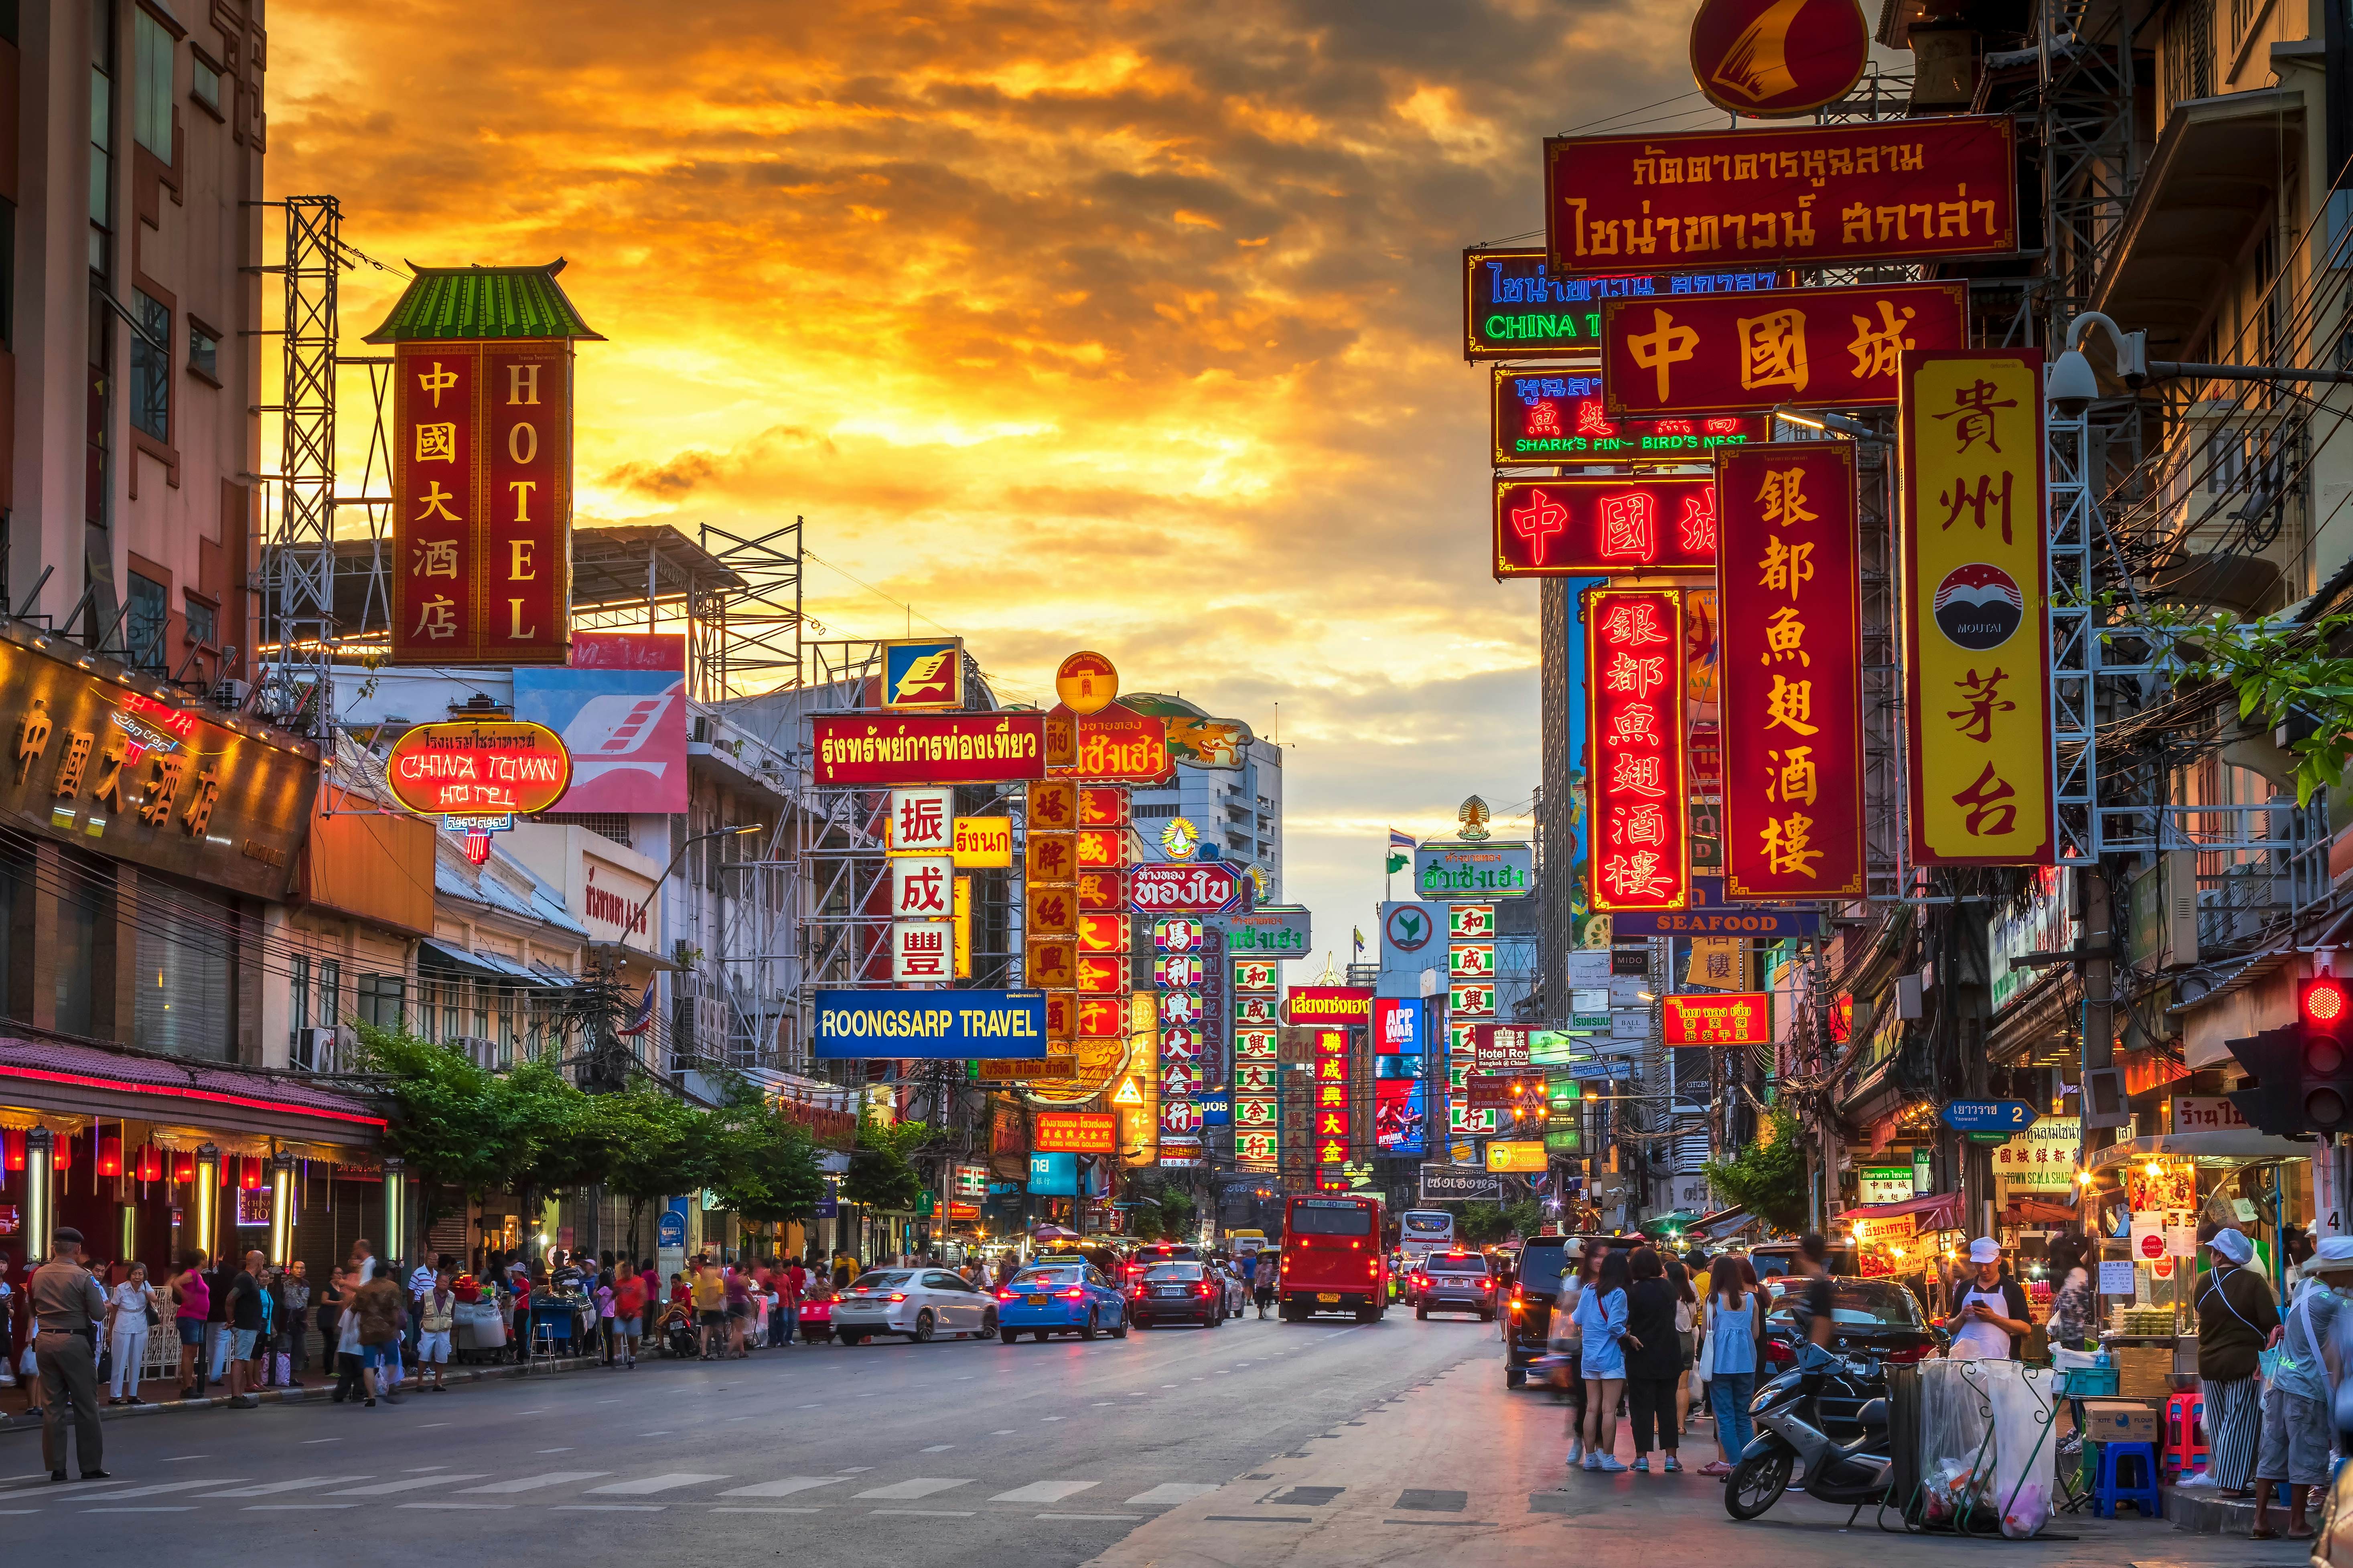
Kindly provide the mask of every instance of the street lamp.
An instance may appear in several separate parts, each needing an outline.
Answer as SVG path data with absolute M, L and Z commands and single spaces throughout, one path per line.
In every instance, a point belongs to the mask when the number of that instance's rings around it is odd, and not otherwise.
M 406 1212 L 406 1179 L 404 1162 L 399 1156 L 385 1156 L 382 1163 L 385 1243 L 381 1255 L 387 1261 L 400 1260 L 406 1256 L 403 1246 Z
M 25 1134 L 26 1204 L 25 1207 L 26 1253 L 28 1265 L 47 1260 L 51 1249 L 53 1225 L 52 1175 L 55 1135 L 48 1128 L 35 1126 Z
M 281 1149 L 273 1155 L 270 1163 L 271 1205 L 269 1244 L 269 1262 L 281 1268 L 291 1261 L 293 1221 L 292 1206 L 294 1158 L 291 1152 Z
M 215 1258 L 217 1234 L 217 1208 L 221 1152 L 217 1147 L 208 1142 L 200 1146 L 196 1153 L 192 1194 L 198 1247 L 209 1258 Z

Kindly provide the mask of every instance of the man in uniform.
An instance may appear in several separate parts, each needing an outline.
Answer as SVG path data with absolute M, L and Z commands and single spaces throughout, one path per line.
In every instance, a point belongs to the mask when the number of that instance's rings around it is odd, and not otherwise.
M 71 1227 L 60 1227 L 54 1231 L 51 1256 L 33 1276 L 30 1290 L 32 1310 L 37 1321 L 36 1356 L 44 1391 L 43 1452 L 53 1482 L 66 1480 L 67 1420 L 72 1419 L 81 1479 L 105 1479 L 95 1351 L 90 1335 L 92 1323 L 106 1315 L 106 1293 L 81 1263 L 82 1236 Z

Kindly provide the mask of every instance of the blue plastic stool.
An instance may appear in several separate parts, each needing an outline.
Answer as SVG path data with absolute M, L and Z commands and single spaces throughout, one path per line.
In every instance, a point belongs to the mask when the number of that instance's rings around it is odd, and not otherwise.
M 2094 1492 L 2094 1507 L 2097 1517 L 2115 1518 L 2119 1504 L 2130 1502 L 2144 1519 L 2162 1518 L 2162 1502 L 2158 1486 L 2159 1466 L 2156 1445 L 2149 1443 L 2101 1443 L 2098 1475 Z M 2139 1485 L 2126 1485 L 2120 1475 L 2124 1462 L 2138 1460 L 2142 1480 Z

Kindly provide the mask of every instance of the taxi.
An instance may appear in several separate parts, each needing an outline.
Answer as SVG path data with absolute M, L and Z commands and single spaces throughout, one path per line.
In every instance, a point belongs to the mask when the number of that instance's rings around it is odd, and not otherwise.
M 1071 1333 L 1088 1341 L 1104 1332 L 1120 1339 L 1127 1338 L 1131 1322 L 1124 1300 L 1093 1264 L 1066 1256 L 1026 1267 L 997 1292 L 998 1334 L 1003 1344 L 1012 1345 L 1025 1331 L 1040 1342 L 1056 1333 Z

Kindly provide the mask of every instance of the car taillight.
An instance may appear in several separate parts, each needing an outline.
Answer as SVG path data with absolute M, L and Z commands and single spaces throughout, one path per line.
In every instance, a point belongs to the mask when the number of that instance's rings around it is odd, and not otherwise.
M 1004 1301 L 1010 1301 L 1018 1299 L 1018 1293 L 1009 1289 L 1000 1289 L 997 1293 L 997 1299 Z
M 1196 1293 L 1205 1297 L 1213 1294 L 1214 1288 L 1211 1282 L 1205 1280 L 1196 1284 Z
M 1074 1288 L 1060 1293 L 1066 1299 L 1078 1300 L 1083 1297 L 1083 1288 Z
M 1481 1282 L 1482 1289 L 1493 1290 L 1495 1287 L 1495 1281 L 1491 1279 L 1482 1279 Z
M 1795 1360 L 1794 1352 L 1788 1347 L 1778 1341 L 1767 1341 L 1766 1347 L 1767 1360 L 1777 1366 L 1793 1364 Z
M 901 1302 L 907 1299 L 903 1292 L 893 1292 L 887 1298 L 890 1302 Z
M 1910 1363 L 1923 1360 L 1928 1352 L 1929 1345 L 1925 1342 L 1891 1350 L 1885 1352 L 1883 1359 L 1889 1363 Z

